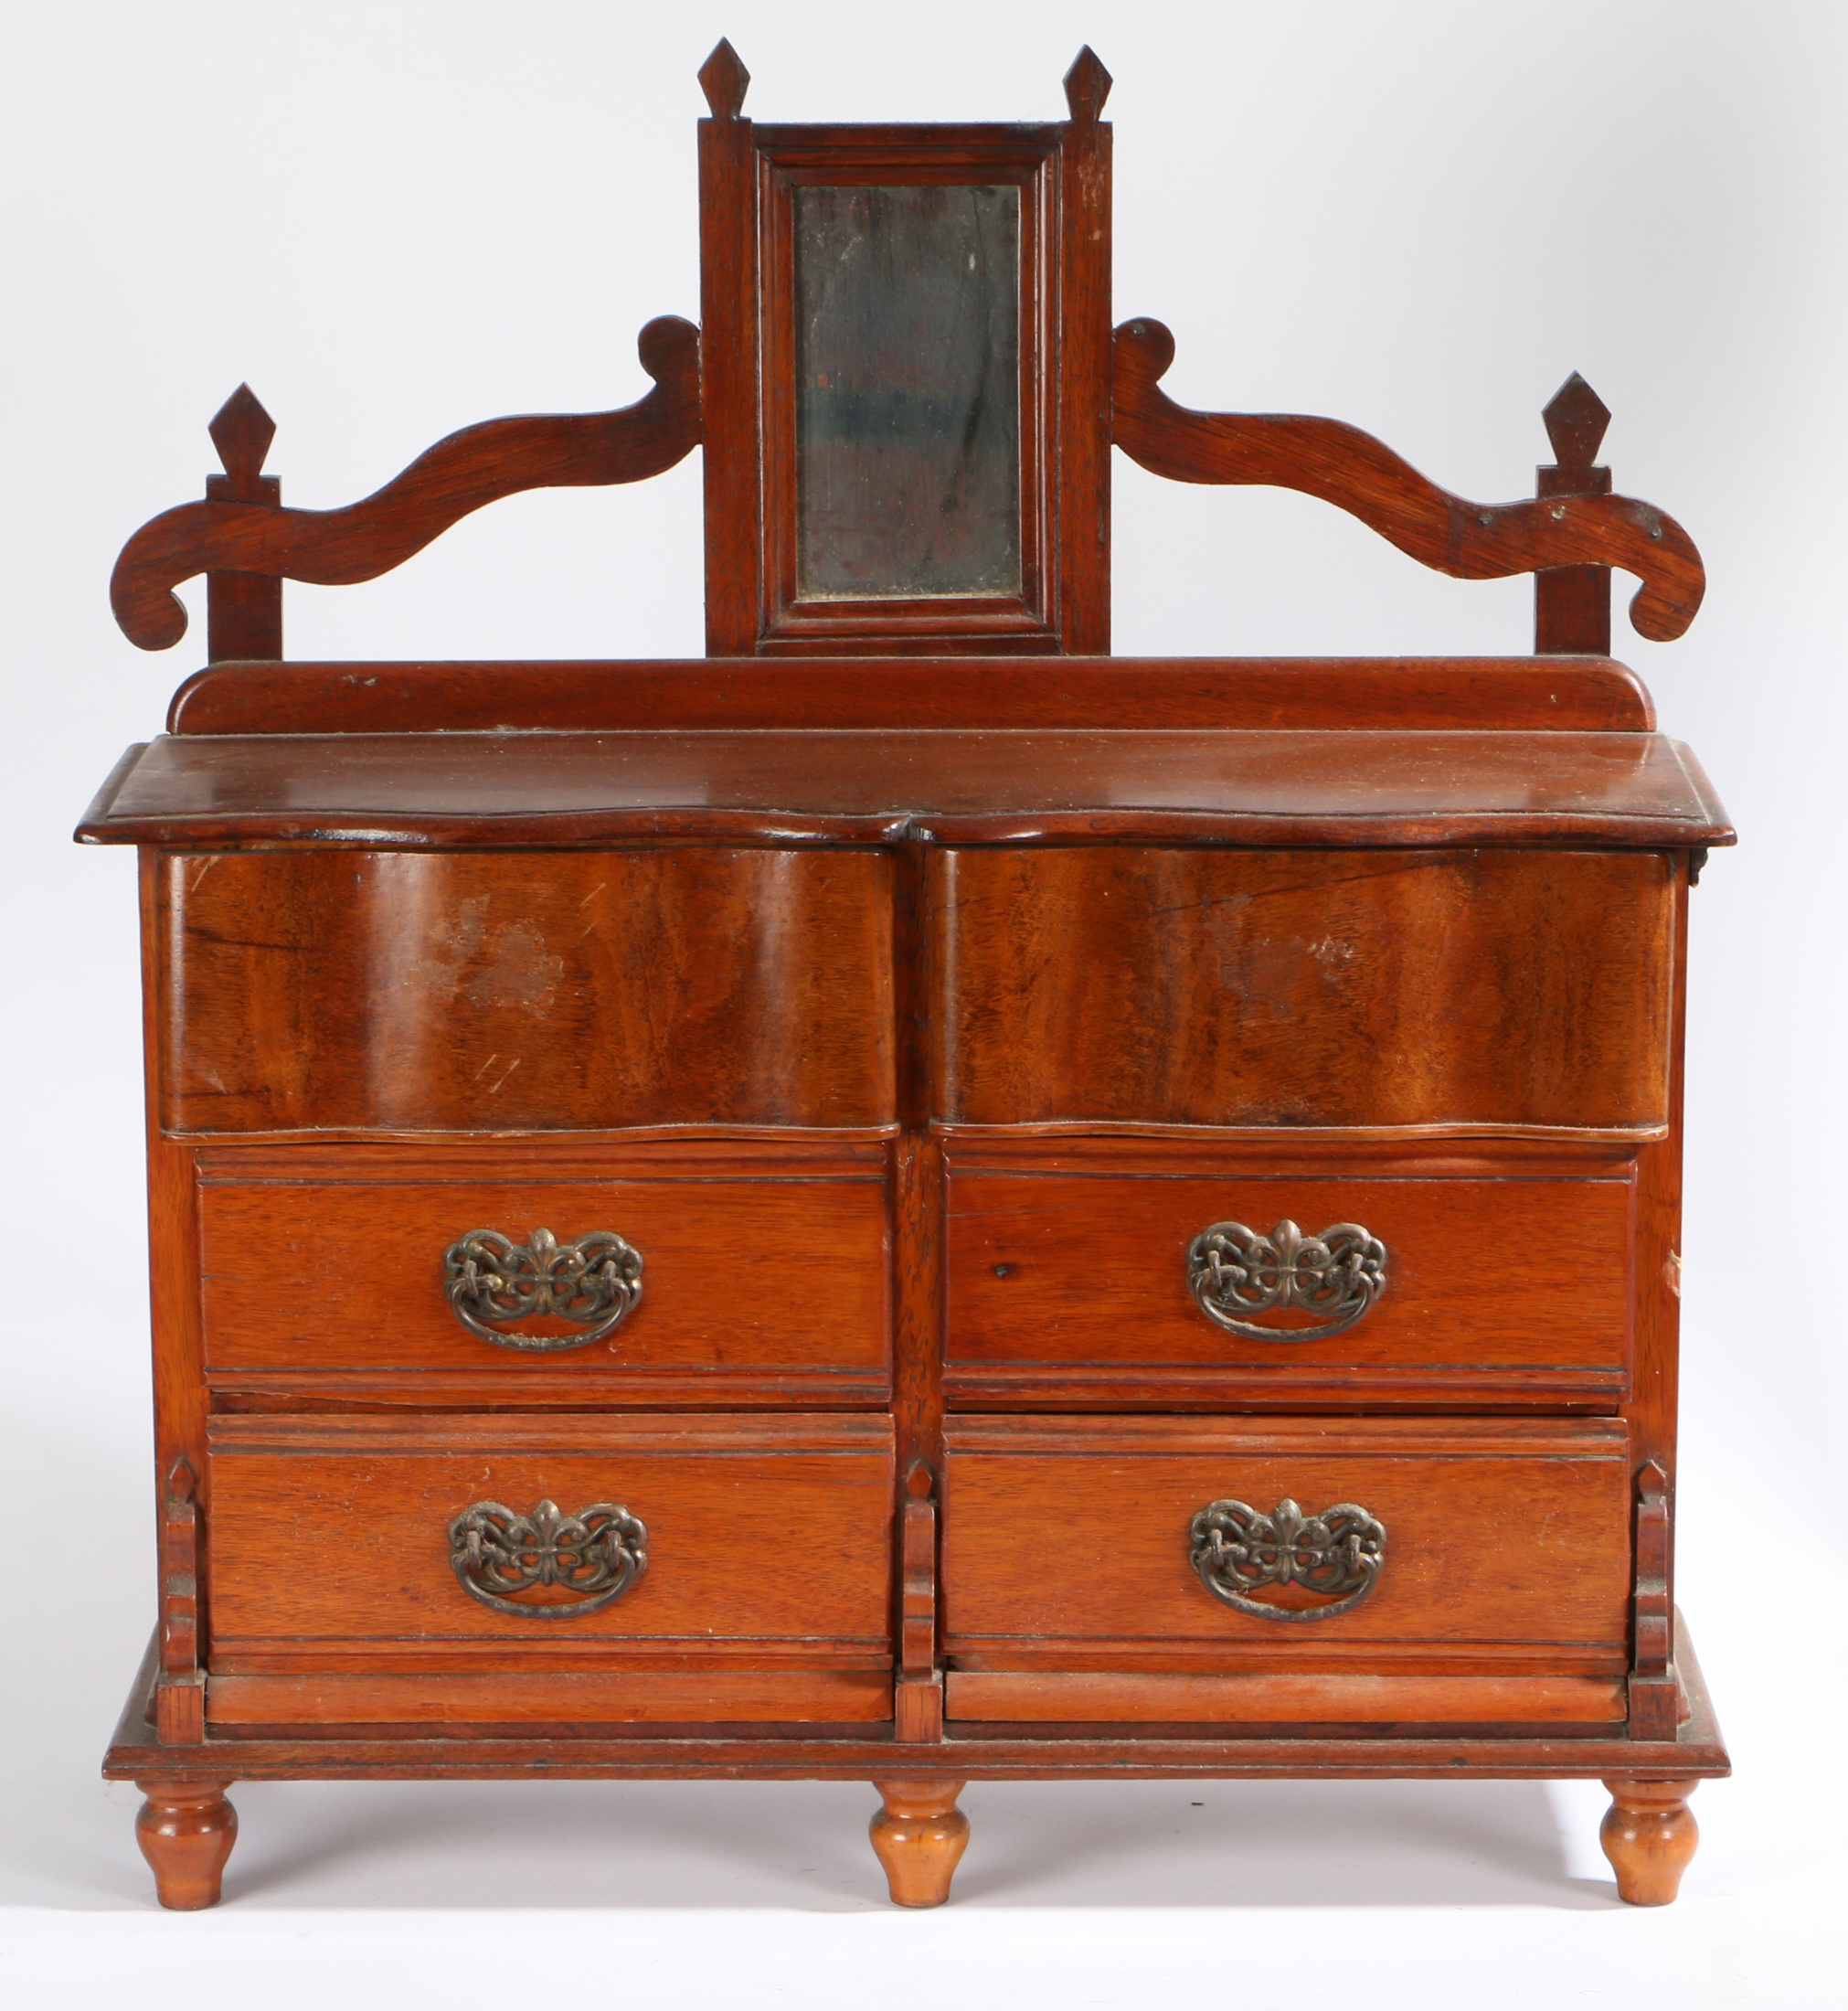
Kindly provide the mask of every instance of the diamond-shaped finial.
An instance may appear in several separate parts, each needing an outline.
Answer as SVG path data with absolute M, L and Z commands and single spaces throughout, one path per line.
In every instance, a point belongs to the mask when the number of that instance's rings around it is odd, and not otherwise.
M 193 1498 L 197 1485 L 197 1476 L 186 1455 L 183 1452 L 176 1459 L 167 1474 L 167 1491 L 172 1497 L 181 1502 L 190 1502 Z
M 274 422 L 247 385 L 239 385 L 209 423 L 208 431 L 225 469 L 234 483 L 253 481 L 260 473 L 277 429 Z
M 1110 73 L 1089 45 L 1084 45 L 1062 80 L 1071 119 L 1075 123 L 1094 124 L 1100 116 L 1113 80 Z
M 1590 386 L 1575 371 L 1543 410 L 1543 417 L 1558 466 L 1577 474 L 1589 473 L 1612 415 Z
M 723 121 L 735 120 L 740 112 L 750 80 L 749 72 L 727 38 L 721 38 L 698 71 L 697 78 L 714 119 Z

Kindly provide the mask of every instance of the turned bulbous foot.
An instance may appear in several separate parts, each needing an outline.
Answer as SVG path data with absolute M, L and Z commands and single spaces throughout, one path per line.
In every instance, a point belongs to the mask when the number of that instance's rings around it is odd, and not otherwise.
M 136 1818 L 137 1841 L 154 1875 L 160 1905 L 170 1910 L 191 1910 L 207 1908 L 219 1902 L 223 1872 L 237 1835 L 237 1813 L 224 1793 L 225 1783 L 180 1785 L 154 1782 L 136 1782 L 147 1798 Z
M 1698 1844 L 1698 1827 L 1686 1804 L 1697 1782 L 1691 1781 L 1655 1781 L 1614 1779 L 1604 1782 L 1614 1799 L 1600 1828 L 1600 1844 L 1615 1872 L 1620 1898 L 1634 1906 L 1657 1906 L 1672 1903 Z
M 883 1808 L 872 1820 L 870 1830 L 872 1844 L 887 1877 L 891 1898 L 897 1905 L 921 1908 L 940 1905 L 948 1899 L 953 1874 L 968 1842 L 969 1820 L 955 1805 L 963 1782 L 881 1781 L 874 1783 L 883 1799 Z

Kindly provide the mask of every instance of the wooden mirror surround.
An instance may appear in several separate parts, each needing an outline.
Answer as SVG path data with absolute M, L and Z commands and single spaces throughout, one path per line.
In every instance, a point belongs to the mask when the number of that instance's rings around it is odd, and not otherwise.
M 709 654 L 1104 653 L 1109 645 L 1110 133 L 1096 117 L 1108 82 L 1093 59 L 1079 60 L 1067 84 L 1074 117 L 1057 125 L 758 126 L 738 114 L 731 71 L 706 80 L 715 116 L 701 122 L 703 428 L 706 456 L 706 615 Z

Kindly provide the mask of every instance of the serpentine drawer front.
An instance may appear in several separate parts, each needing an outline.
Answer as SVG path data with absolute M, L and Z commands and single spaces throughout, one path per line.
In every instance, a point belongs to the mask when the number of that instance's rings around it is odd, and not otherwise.
M 1620 1420 L 961 1418 L 947 1421 L 942 1582 L 950 1716 L 982 1719 L 1189 1718 L 1595 1720 L 1622 1716 L 1630 1553 L 1628 1433 Z
M 616 1126 L 883 1125 L 893 1117 L 891 858 L 879 853 L 684 848 L 536 853 L 282 851 L 163 857 L 156 877 L 157 979 L 164 999 L 159 1108 L 165 1131 L 207 1135 L 338 1130 L 417 1133 L 584 1132 Z
M 1324 852 L 1053 846 L 946 851 L 931 861 L 939 965 L 947 974 L 940 1114 L 963 1124 L 1081 1123 L 1289 1127 L 1473 1127 L 1491 1132 L 1658 1134 L 1667 1123 L 1675 873 L 1663 854 L 1482 849 Z
M 212 1666 L 208 1714 L 223 1725 L 317 1720 L 887 1718 L 891 1711 L 891 1432 L 884 1416 L 653 1416 L 622 1418 L 298 1416 L 214 1420 L 210 1431 Z
M 1614 1407 L 1626 1389 L 1630 1323 L 1632 1166 L 1621 1161 L 1588 1178 L 1518 1162 L 1489 1177 L 1421 1175 L 1410 1167 L 1376 1178 L 1184 1170 L 1124 1177 L 1074 1152 L 1057 1172 L 1028 1162 L 1007 1170 L 992 1145 L 984 1165 L 963 1167 L 952 1141 L 947 1206 L 948 1342 L 945 1393 L 964 1410 L 1009 1401 L 1152 1407 L 1193 1399 L 1280 1407 L 1346 1398 L 1389 1405 Z
M 794 1150 L 740 1143 L 727 1148 L 520 1153 L 516 1148 L 220 1148 L 200 1155 L 198 1196 L 204 1361 L 214 1389 L 226 1394 L 362 1394 L 381 1401 L 586 1403 L 883 1402 L 888 1387 L 889 1238 L 884 1149 L 877 1145 Z

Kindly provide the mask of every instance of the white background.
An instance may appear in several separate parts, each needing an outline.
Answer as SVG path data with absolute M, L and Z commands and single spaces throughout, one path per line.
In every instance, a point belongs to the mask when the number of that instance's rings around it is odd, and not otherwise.
M 0 477 L 7 753 L 5 1519 L 0 1957 L 13 2005 L 1839 2005 L 1839 1963 L 1843 1381 L 1841 791 L 1848 15 L 1831 0 L 1171 0 L 1168 5 L 940 0 L 924 9 L 762 0 L 686 5 L 8 0 L 0 11 Z M 216 1915 L 161 1917 L 130 1835 L 134 1797 L 94 1771 L 153 1615 L 132 857 L 72 848 L 68 831 L 124 744 L 157 729 L 168 691 L 203 659 L 203 623 L 164 660 L 139 655 L 112 626 L 104 587 L 118 546 L 215 465 L 204 423 L 243 378 L 273 412 L 285 501 L 324 507 L 360 496 L 450 429 L 504 411 L 605 410 L 643 391 L 633 331 L 664 311 L 697 318 L 694 69 L 724 32 L 756 74 L 748 109 L 761 119 L 1056 119 L 1064 69 L 1088 38 L 1117 77 L 1116 314 L 1157 314 L 1179 338 L 1168 389 L 1197 406 L 1326 412 L 1368 427 L 1447 486 L 1491 502 L 1530 494 L 1544 399 L 1577 367 L 1609 403 L 1617 486 L 1672 510 L 1706 556 L 1708 604 L 1683 643 L 1616 642 L 1705 761 L 1745 835 L 1694 897 L 1690 1042 L 1681 1586 L 1739 1771 L 1696 1800 L 1705 1840 L 1674 1910 L 1621 1909 L 1594 1845 L 1598 1789 L 1472 1783 L 979 1787 L 957 1903 L 928 1917 L 887 1910 L 862 1831 L 871 1792 L 849 1785 L 312 1785 L 240 1790 L 244 1831 Z M 1529 646 L 1530 587 L 1428 575 L 1348 519 L 1297 495 L 1164 485 L 1116 459 L 1116 644 L 1121 652 L 1517 652 Z M 698 456 L 645 488 L 526 495 L 469 520 L 390 579 L 360 589 L 285 589 L 292 655 L 668 654 L 701 648 Z

